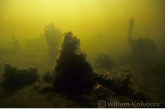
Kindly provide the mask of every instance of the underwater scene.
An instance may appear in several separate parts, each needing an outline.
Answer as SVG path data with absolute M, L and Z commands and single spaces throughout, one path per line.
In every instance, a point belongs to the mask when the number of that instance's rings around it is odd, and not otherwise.
M 160 108 L 165 107 L 165 6 L 165 0 L 0 0 L 0 108 L 105 108 Z

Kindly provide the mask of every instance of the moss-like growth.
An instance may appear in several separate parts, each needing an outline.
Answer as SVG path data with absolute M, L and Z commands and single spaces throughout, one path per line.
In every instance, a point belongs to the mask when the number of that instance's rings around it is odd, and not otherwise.
M 6 89 L 13 90 L 17 89 L 29 84 L 33 84 L 37 79 L 38 78 L 37 73 L 37 69 L 36 67 L 22 68 L 13 67 L 9 64 L 4 64 L 5 68 L 5 72 L 3 76 L 2 86 Z
M 33 85 L 34 90 L 35 90 L 41 93 L 53 92 L 54 91 L 53 88 L 53 84 L 50 84 L 46 82 L 39 81 L 37 82 Z
M 155 51 L 157 48 L 157 46 L 153 40 L 146 38 L 144 38 L 140 37 L 142 38 L 133 39 L 131 34 L 132 34 L 133 29 L 134 25 L 134 18 L 131 18 L 129 22 L 129 26 L 128 37 L 128 43 L 131 49 L 133 55 L 138 62 L 140 62 L 141 65 L 142 63 L 145 64 L 151 63 L 153 59 L 152 60 Z
M 95 79 L 97 81 L 102 85 L 111 90 L 117 93 L 122 95 L 131 94 L 132 92 L 130 88 L 129 89 L 128 85 L 130 82 L 129 75 L 126 73 L 119 73 L 116 77 L 112 78 L 109 74 L 96 74 Z
M 67 32 L 69 33 L 66 33 L 63 39 L 60 52 L 56 61 L 56 64 L 54 74 L 55 74 L 54 83 L 55 89 L 61 91 L 65 91 L 71 94 L 81 93 L 85 93 L 83 94 L 90 92 L 90 91 L 95 83 L 93 80 L 93 70 L 91 66 L 86 60 L 86 54 L 80 50 L 79 45 L 80 47 L 80 41 L 77 37 L 73 36 L 72 32 Z

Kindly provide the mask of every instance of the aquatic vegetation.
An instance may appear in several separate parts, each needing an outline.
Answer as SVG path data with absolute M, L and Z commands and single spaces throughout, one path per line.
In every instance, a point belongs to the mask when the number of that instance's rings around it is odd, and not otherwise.
M 53 88 L 53 84 L 48 83 L 41 81 L 36 81 L 38 82 L 34 83 L 33 88 L 35 90 L 38 92 L 43 93 L 49 92 L 53 92 L 54 91 Z
M 129 26 L 128 37 L 128 41 L 129 47 L 130 47 L 132 52 L 134 56 L 137 60 L 138 61 L 141 63 L 150 63 L 152 59 L 152 57 L 154 53 L 157 48 L 157 46 L 153 40 L 146 38 L 142 38 L 142 37 L 135 39 L 133 39 L 131 35 L 133 30 L 134 24 L 134 18 L 131 18 L 129 22 Z
M 48 47 L 48 51 L 50 59 L 50 60 L 54 60 L 56 57 L 58 53 L 58 47 L 61 37 L 62 39 L 62 34 L 60 30 L 61 29 L 56 28 L 54 24 L 52 23 L 48 25 L 45 27 L 45 32 L 46 40 Z
M 129 76 L 125 73 L 122 74 L 124 75 L 119 75 L 111 81 L 110 75 L 106 75 L 106 77 L 104 74 L 98 75 L 99 74 L 93 72 L 93 70 L 91 66 L 86 60 L 86 54 L 80 50 L 79 45 L 80 47 L 80 41 L 77 37 L 73 36 L 72 32 L 68 32 L 64 37 L 60 52 L 56 61 L 56 64 L 54 70 L 54 86 L 56 90 L 64 91 L 68 92 L 72 94 L 81 93 L 86 94 L 86 93 L 91 91 L 92 88 L 95 84 L 97 82 L 104 86 L 108 87 L 107 88 L 116 92 L 122 93 L 126 93 L 126 90 L 130 89 L 127 87 L 129 83 Z M 102 54 L 100 58 L 98 59 L 102 59 L 100 62 L 104 63 L 104 61 L 108 61 L 109 65 L 108 63 L 109 66 L 102 66 L 105 67 L 111 67 L 111 64 L 112 62 L 108 56 L 109 55 Z M 47 73 L 45 73 L 45 77 L 47 77 L 46 75 L 50 75 L 48 71 Z M 106 62 L 104 65 L 107 64 Z
M 7 90 L 14 90 L 22 87 L 26 85 L 32 84 L 36 81 L 38 77 L 37 73 L 37 69 L 36 67 L 22 68 L 13 67 L 9 64 L 4 64 L 5 68 L 5 74 L 4 72 L 3 77 L 2 86 Z
M 56 62 L 56 64 L 54 70 L 54 85 L 56 90 L 65 91 L 69 93 L 70 94 L 85 93 L 89 93 L 95 83 L 93 80 L 93 74 L 94 74 L 93 70 L 91 66 L 86 60 L 86 54 L 80 50 L 79 45 L 80 47 L 80 41 L 77 37 L 72 34 L 72 32 L 67 32 L 69 33 L 66 33 L 63 39 L 63 41 L 61 45 L 61 49 L 57 59 Z
M 165 87 L 164 83 L 165 69 L 165 10 L 164 8 L 165 0 L 79 0 L 7 0 L 0 0 L 0 75 L 0 107 L 5 108 L 53 108 L 57 107 L 68 108 L 79 107 L 83 108 L 104 107 L 112 108 L 139 107 L 165 107 Z M 152 106 L 159 103 L 161 106 Z M 126 104 L 131 104 L 128 106 L 122 106 Z M 130 18 L 133 14 L 134 18 Z M 143 106 L 147 104 L 151 106 Z
M 124 72 L 123 73 L 119 73 L 116 77 L 111 77 L 111 75 L 107 74 L 96 74 L 95 76 L 95 80 L 103 86 L 104 86 L 110 90 L 111 90 L 119 94 L 125 95 L 127 94 L 131 94 L 132 92 L 130 87 L 128 87 L 129 82 L 130 84 L 130 79 L 128 78 L 130 78 L 128 74 Z
M 38 81 L 33 84 L 33 89 L 37 91 L 38 92 L 42 93 L 53 92 L 54 91 L 53 84 L 53 78 L 54 80 L 53 76 L 53 72 L 51 70 L 47 70 L 44 74 L 40 76 L 41 77 L 37 80 Z

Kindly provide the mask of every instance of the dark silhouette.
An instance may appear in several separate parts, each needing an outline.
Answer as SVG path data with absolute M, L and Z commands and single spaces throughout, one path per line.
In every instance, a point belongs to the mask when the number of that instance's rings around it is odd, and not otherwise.
M 132 35 L 132 31 L 134 26 L 134 18 L 131 18 L 129 22 L 129 26 L 128 37 L 128 41 L 129 47 L 130 47 L 134 57 L 141 63 L 150 63 L 153 57 L 152 57 L 154 53 L 157 48 L 157 46 L 154 41 L 150 39 L 142 38 L 133 39 L 131 33 Z
M 4 64 L 5 69 L 5 73 L 3 74 L 3 78 L 2 85 L 7 91 L 11 91 L 17 89 L 18 89 L 26 85 L 32 84 L 36 81 L 38 77 L 37 73 L 37 69 L 36 67 L 22 68 L 13 67 L 9 64 Z
M 56 28 L 54 24 L 52 22 L 51 24 L 45 27 L 45 31 L 46 41 L 48 45 L 48 49 L 50 60 L 54 60 L 58 53 L 58 46 L 60 41 L 59 41 L 62 36 L 60 29 Z
M 56 61 L 56 64 L 54 74 L 55 75 L 54 82 L 55 89 L 62 91 L 65 91 L 70 94 L 75 95 L 79 93 L 83 93 L 84 94 L 89 93 L 95 83 L 93 80 L 93 70 L 91 66 L 86 60 L 86 54 L 80 50 L 79 45 L 80 47 L 80 41 L 77 37 L 73 36 L 72 32 L 69 32 L 65 34 L 62 44 L 61 43 L 61 48 L 60 52 Z

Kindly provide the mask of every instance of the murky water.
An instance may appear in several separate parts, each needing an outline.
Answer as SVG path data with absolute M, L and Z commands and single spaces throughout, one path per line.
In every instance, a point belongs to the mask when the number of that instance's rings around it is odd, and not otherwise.
M 80 41 L 80 48 L 86 55 L 86 60 L 91 64 L 92 68 L 96 73 L 109 74 L 114 77 L 120 72 L 124 71 L 130 73 L 130 86 L 135 89 L 143 92 L 149 96 L 149 97 L 158 101 L 164 101 L 164 95 L 165 57 L 165 15 L 164 0 L 34 0 L 1 0 L 0 3 L 0 78 L 3 78 L 3 74 L 5 73 L 4 63 L 7 63 L 13 66 L 22 67 L 36 66 L 38 75 L 42 75 L 48 70 L 54 68 L 56 61 L 56 59 L 62 47 L 61 44 L 63 40 L 63 37 L 66 33 L 71 31 Z

